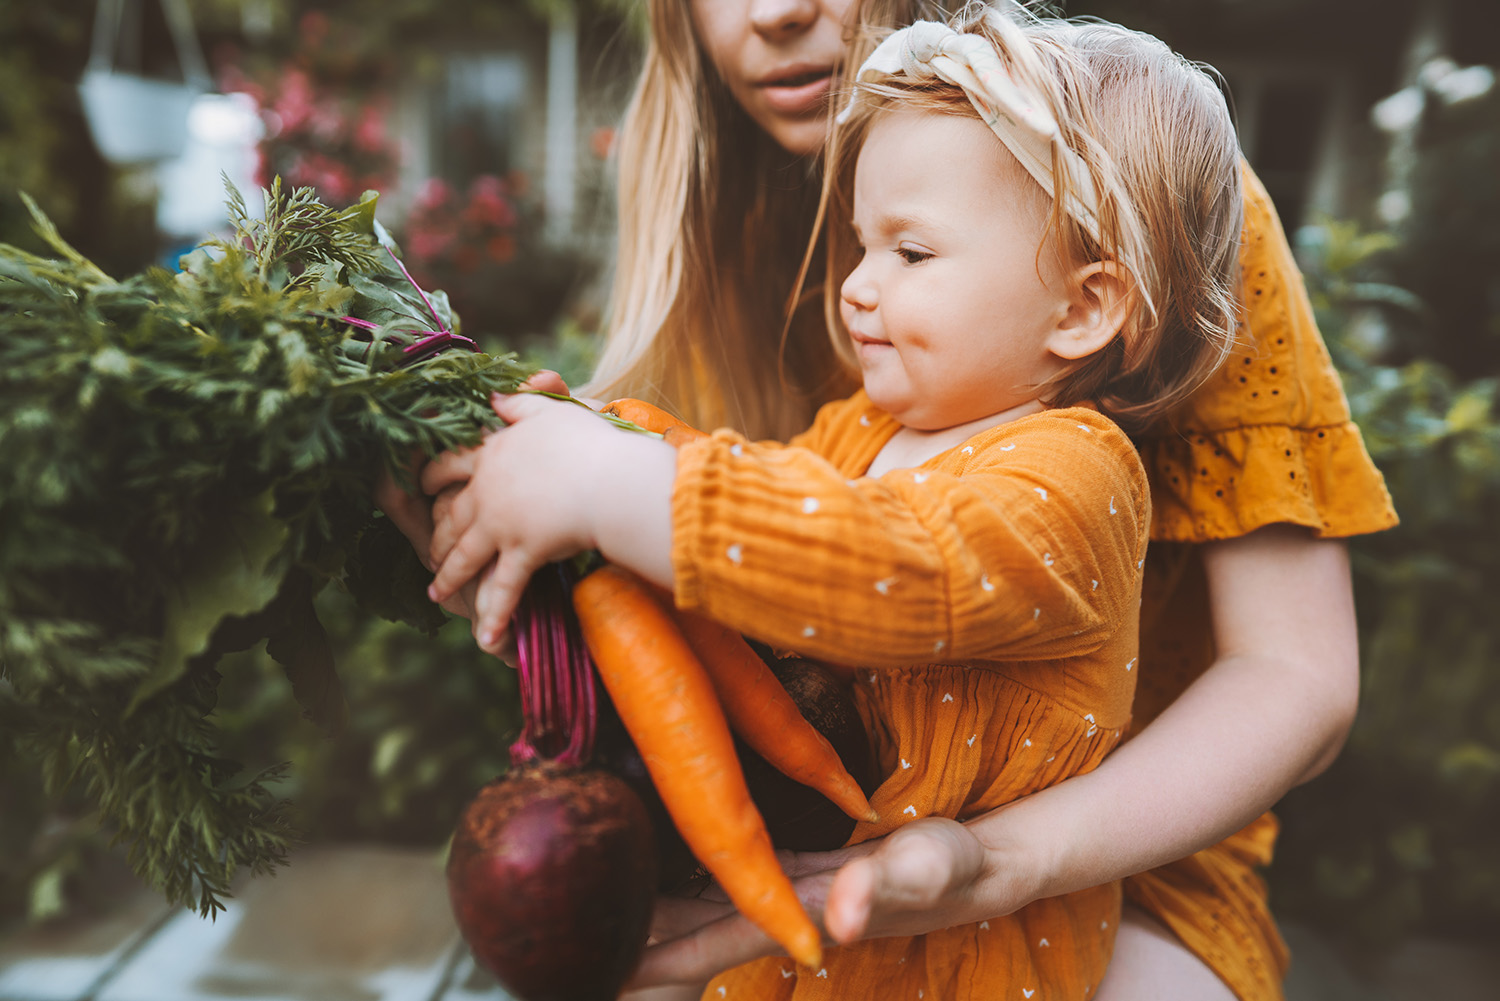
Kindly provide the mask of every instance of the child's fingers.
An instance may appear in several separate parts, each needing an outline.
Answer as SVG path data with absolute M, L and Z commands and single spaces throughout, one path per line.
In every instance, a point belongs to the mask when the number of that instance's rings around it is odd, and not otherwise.
M 498 564 L 479 585 L 476 601 L 479 617 L 476 623 L 476 634 L 481 648 L 497 656 L 501 650 L 508 627 L 523 592 L 533 573 L 541 566 L 543 561 L 534 558 L 520 549 L 512 549 L 500 555 Z
M 441 560 L 434 578 L 428 589 L 429 599 L 440 603 L 448 599 L 467 581 L 480 571 L 495 555 L 494 543 L 480 531 L 470 530 L 462 535 Z
M 433 510 L 434 523 L 429 544 L 429 553 L 434 567 L 441 565 L 459 539 L 473 527 L 475 520 L 475 502 L 469 491 L 450 487 L 438 496 L 443 500 L 434 503 Z
M 429 496 L 437 494 L 447 487 L 465 483 L 472 478 L 482 452 L 482 446 L 446 452 L 426 464 L 421 471 L 419 482 L 422 491 Z

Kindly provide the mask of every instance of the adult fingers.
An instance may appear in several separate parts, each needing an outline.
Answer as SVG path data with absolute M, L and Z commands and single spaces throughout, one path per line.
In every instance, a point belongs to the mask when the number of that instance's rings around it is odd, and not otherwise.
M 638 988 L 671 984 L 692 984 L 703 983 L 725 970 L 757 958 L 781 953 L 779 946 L 738 912 L 712 922 L 685 936 L 647 947 L 640 963 L 628 986 Z
M 853 859 L 865 857 L 878 850 L 884 842 L 884 838 L 870 840 L 828 851 L 805 851 L 801 852 L 777 851 L 783 869 L 789 877 L 796 879 L 839 869 Z
M 883 838 L 823 852 L 778 850 L 776 854 L 783 871 L 797 883 L 799 891 L 806 901 L 809 895 L 805 888 L 825 885 L 831 876 L 850 861 L 867 856 L 876 851 L 884 842 Z M 710 881 L 698 895 L 698 899 L 727 904 L 730 899 L 717 881 Z
M 408 540 L 428 569 L 432 568 L 428 555 L 433 526 L 432 515 L 429 505 L 425 498 L 409 493 L 396 483 L 389 471 L 383 471 L 374 489 L 373 498 L 376 505 Z
M 651 935 L 656 944 L 679 938 L 734 912 L 735 908 L 731 904 L 695 897 L 680 897 L 665 895 L 658 897 L 652 916 Z
M 504 394 L 496 393 L 491 396 L 492 410 L 508 425 L 513 425 L 547 412 L 549 408 L 562 406 L 571 409 L 572 405 L 535 394 L 527 393 Z
M 569 395 L 569 388 L 558 372 L 543 369 L 539 371 L 525 381 L 519 388 L 523 391 L 529 391 L 551 393 L 562 395 Z

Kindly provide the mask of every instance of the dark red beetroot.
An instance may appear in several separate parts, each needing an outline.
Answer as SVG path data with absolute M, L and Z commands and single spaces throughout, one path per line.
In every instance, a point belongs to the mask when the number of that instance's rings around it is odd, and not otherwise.
M 463 814 L 450 857 L 447 877 L 455 917 L 478 961 L 495 974 L 509 991 L 526 1001 L 608 1001 L 615 998 L 640 957 L 652 913 L 656 879 L 652 828 L 639 798 L 621 779 L 601 770 L 579 770 L 546 762 L 522 765 L 482 789 Z
M 523 1001 L 611 1001 L 639 961 L 648 933 L 657 880 L 653 830 L 644 805 L 624 781 L 604 771 L 582 767 L 592 754 L 597 709 L 592 666 L 573 619 L 564 583 L 548 569 L 534 578 L 515 620 L 525 726 L 512 751 L 513 770 L 481 789 L 462 815 L 453 840 L 447 871 L 450 899 L 459 928 L 478 961 Z

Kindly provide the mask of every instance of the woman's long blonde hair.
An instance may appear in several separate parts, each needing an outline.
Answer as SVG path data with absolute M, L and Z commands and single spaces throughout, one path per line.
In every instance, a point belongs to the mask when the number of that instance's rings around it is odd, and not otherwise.
M 649 0 L 649 44 L 618 142 L 618 246 L 604 345 L 594 378 L 582 392 L 604 399 L 630 394 L 663 405 L 698 427 L 732 426 L 756 437 L 784 438 L 806 427 L 817 407 L 852 390 L 858 375 L 841 362 L 824 332 L 817 289 L 798 290 L 799 266 L 812 232 L 821 186 L 821 158 L 790 155 L 756 125 L 736 102 L 698 43 L 688 0 Z M 864 0 L 859 3 L 847 64 L 858 66 L 869 27 L 905 24 L 929 7 L 925 0 Z

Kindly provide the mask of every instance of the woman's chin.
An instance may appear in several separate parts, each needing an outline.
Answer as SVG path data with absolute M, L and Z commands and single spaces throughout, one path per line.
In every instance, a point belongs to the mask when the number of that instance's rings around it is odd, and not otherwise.
M 759 123 L 764 131 L 781 147 L 794 156 L 812 156 L 821 152 L 827 135 L 829 120 L 827 114 L 819 113 L 808 116 L 769 115 Z

